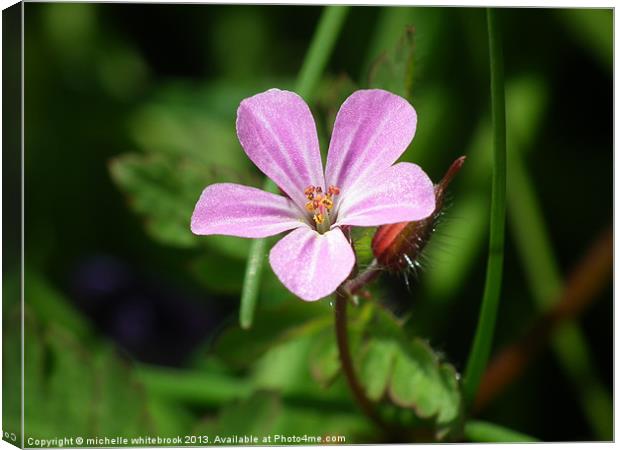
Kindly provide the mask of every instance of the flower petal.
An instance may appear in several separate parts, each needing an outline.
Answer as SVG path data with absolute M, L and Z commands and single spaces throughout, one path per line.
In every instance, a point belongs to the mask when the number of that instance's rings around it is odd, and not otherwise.
M 414 136 L 417 122 L 417 116 L 415 110 L 405 99 L 386 91 L 375 89 L 356 91 L 343 103 L 336 118 L 328 152 L 325 178 L 328 184 L 337 185 L 343 192 L 350 188 L 358 181 L 374 176 L 373 174 L 392 165 L 407 148 Z
M 339 206 L 336 225 L 373 226 L 400 222 L 421 220 L 432 214 L 435 208 L 435 195 L 432 181 L 420 167 L 411 163 L 400 163 L 384 170 L 372 178 L 359 183 L 344 195 Z
M 302 208 L 307 200 L 303 193 L 305 188 L 311 185 L 324 187 L 324 177 L 315 123 L 310 110 L 302 98 L 293 92 L 272 89 L 241 101 L 237 114 L 237 134 L 240 142 L 248 156 L 260 170 L 270 178 L 290 197 Z
M 274 235 L 284 231 L 307 225 L 299 219 L 301 215 L 296 206 L 287 198 L 251 187 L 229 183 L 219 183 L 208 186 L 202 193 L 195 207 L 191 220 L 191 229 L 194 234 L 203 235 L 217 234 L 253 238 L 259 238 Z
M 283 284 L 296 295 L 307 301 L 314 301 L 322 298 L 334 292 L 350 273 L 356 260 L 352 247 L 340 229 L 336 228 L 325 233 L 321 234 L 309 228 L 299 228 L 281 239 L 272 249 L 269 257 L 270 263 L 275 273 Z

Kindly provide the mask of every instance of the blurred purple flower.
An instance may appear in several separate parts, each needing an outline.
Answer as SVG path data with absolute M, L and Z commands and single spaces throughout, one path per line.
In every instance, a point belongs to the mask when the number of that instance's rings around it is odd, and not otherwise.
M 354 93 L 343 103 L 337 115 L 329 148 L 325 173 L 322 165 L 316 128 L 309 108 L 300 96 L 292 92 L 272 89 L 242 101 L 237 111 L 237 135 L 246 153 L 256 166 L 277 184 L 286 196 L 277 195 L 251 187 L 227 183 L 214 184 L 204 189 L 191 218 L 191 232 L 201 235 L 218 234 L 259 239 L 294 229 L 271 249 L 269 259 L 274 272 L 288 289 L 306 301 L 314 301 L 333 293 L 349 275 L 355 263 L 355 254 L 341 227 L 348 226 L 372 226 L 425 219 L 435 210 L 434 184 L 419 166 L 411 163 L 394 163 L 407 147 L 415 134 L 417 118 L 415 110 L 405 99 L 382 90 L 361 90 Z

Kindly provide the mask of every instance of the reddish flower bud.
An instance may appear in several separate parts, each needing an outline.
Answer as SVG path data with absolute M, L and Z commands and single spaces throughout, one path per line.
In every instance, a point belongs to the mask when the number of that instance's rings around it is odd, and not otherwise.
M 372 246 L 373 253 L 379 264 L 391 270 L 398 271 L 414 267 L 415 262 L 435 229 L 435 225 L 443 207 L 446 188 L 461 168 L 465 160 L 466 156 L 461 156 L 454 161 L 440 182 L 434 186 L 435 191 L 436 205 L 434 212 L 427 218 L 420 221 L 404 222 L 380 226 L 373 237 Z

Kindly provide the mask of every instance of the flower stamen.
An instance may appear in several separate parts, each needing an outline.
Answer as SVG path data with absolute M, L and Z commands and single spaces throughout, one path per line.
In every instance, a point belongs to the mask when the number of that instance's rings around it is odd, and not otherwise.
M 329 219 L 329 212 L 333 207 L 334 202 L 333 197 L 340 194 L 340 189 L 334 185 L 330 185 L 325 194 L 320 186 L 309 186 L 304 190 L 304 194 L 309 201 L 304 205 L 307 211 L 313 214 L 312 218 L 317 226 L 322 225 L 318 230 L 322 232 L 327 230 L 331 224 Z
M 308 200 L 313 200 L 314 196 L 315 188 L 314 186 L 309 186 L 304 190 L 304 194 Z

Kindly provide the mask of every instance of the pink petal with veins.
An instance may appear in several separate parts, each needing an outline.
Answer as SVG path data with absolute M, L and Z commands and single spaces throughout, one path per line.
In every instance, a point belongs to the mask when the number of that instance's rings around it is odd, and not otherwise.
M 272 249 L 269 256 L 270 264 L 280 281 L 294 294 L 307 301 L 315 301 L 333 293 L 348 276 L 352 270 L 355 260 L 353 249 L 341 230 L 337 228 L 322 234 L 308 228 L 299 228 L 281 239 Z
M 194 234 L 203 235 L 217 234 L 251 238 L 260 238 L 270 236 L 299 227 L 308 227 L 308 224 L 300 220 L 301 214 L 297 207 L 287 198 L 251 187 L 229 183 L 221 183 L 208 186 L 202 193 L 195 207 L 191 220 L 191 229 Z
M 407 148 L 414 136 L 418 117 L 413 107 L 403 98 L 383 90 L 357 90 L 343 103 L 336 117 L 328 153 L 325 178 L 328 184 L 337 185 L 343 192 L 351 188 L 358 182 L 374 176 L 393 164 Z
M 258 168 L 270 178 L 303 210 L 306 200 L 303 193 L 305 188 L 311 185 L 324 187 L 324 177 L 315 123 L 310 110 L 302 98 L 293 92 L 272 89 L 242 101 L 237 112 L 237 132 L 239 140 L 246 153 Z
M 371 178 L 367 178 L 358 183 L 343 196 L 339 205 L 337 225 L 372 226 L 395 223 L 421 220 L 432 214 L 435 208 L 435 196 L 433 183 L 423 170 L 417 165 L 410 163 L 399 163 L 376 174 Z

